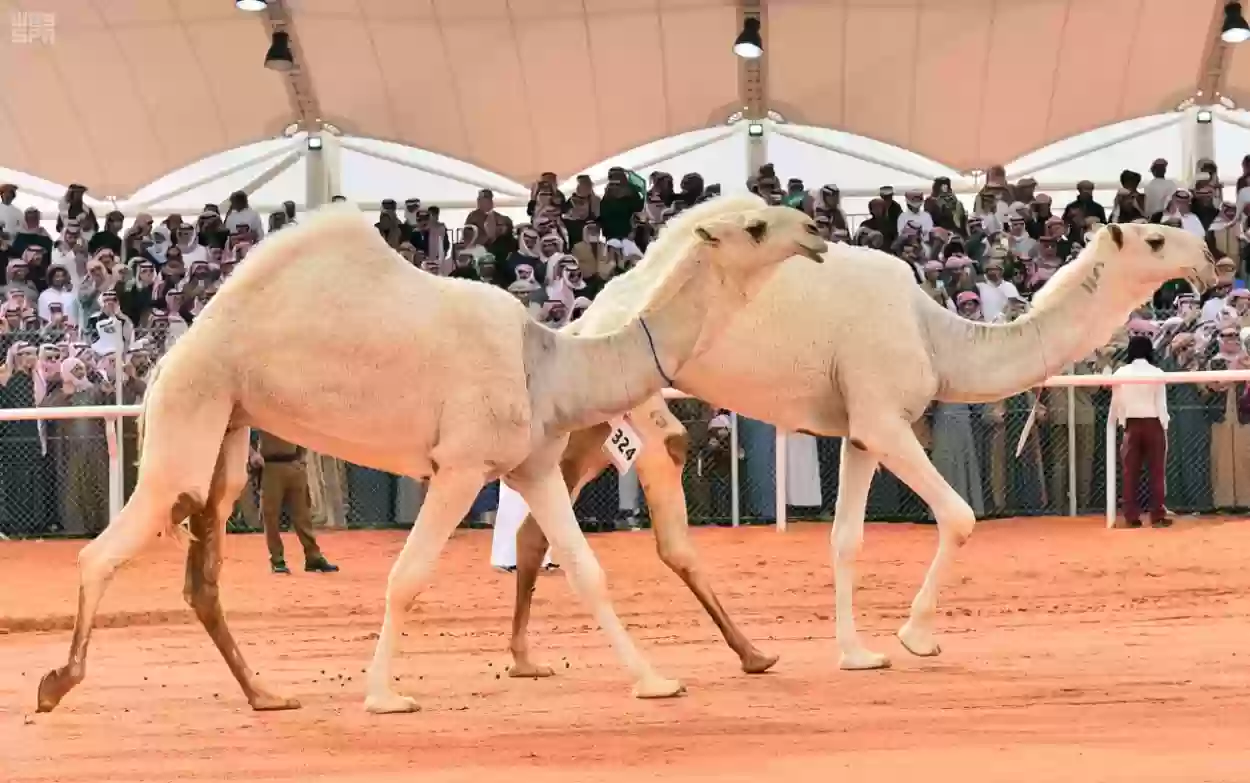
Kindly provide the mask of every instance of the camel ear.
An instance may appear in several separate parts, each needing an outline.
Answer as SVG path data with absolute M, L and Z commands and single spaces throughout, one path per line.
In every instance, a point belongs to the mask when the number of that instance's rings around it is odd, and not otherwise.
M 695 233 L 702 241 L 711 245 L 715 245 L 719 244 L 719 239 L 714 236 L 706 229 L 700 226 L 695 228 Z
M 1119 248 L 1123 249 L 1124 238 L 1122 230 L 1118 224 L 1112 223 L 1106 227 L 1118 249 Z
M 745 228 L 746 231 L 756 243 L 761 242 L 767 233 L 768 225 L 766 221 L 762 220 L 756 220 L 747 224 Z
M 1160 231 L 1153 231 L 1144 237 L 1145 242 L 1151 247 L 1152 251 L 1157 252 L 1161 250 L 1165 243 L 1165 237 Z

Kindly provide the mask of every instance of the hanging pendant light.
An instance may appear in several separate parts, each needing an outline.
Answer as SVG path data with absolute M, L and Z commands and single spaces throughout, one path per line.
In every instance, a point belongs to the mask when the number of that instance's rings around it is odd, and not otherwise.
M 295 66 L 289 43 L 289 34 L 283 31 L 275 31 L 272 35 L 272 42 L 267 52 L 264 64 L 267 69 L 283 72 L 289 71 Z
M 761 57 L 763 53 L 763 45 L 760 30 L 760 20 L 755 17 L 746 17 L 742 31 L 736 39 L 733 46 L 733 51 L 737 56 L 747 59 L 755 59 Z
M 1250 26 L 1243 15 L 1240 2 L 1226 2 L 1224 10 L 1224 22 L 1222 27 L 1221 38 L 1224 42 L 1236 44 L 1250 40 Z

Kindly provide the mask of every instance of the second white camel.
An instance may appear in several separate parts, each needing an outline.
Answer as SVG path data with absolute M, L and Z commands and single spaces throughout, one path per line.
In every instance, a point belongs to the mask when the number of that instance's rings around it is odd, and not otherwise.
M 1062 268 L 1035 297 L 1029 314 L 1006 326 L 969 321 L 936 304 L 917 284 L 908 265 L 885 253 L 843 244 L 834 245 L 818 269 L 794 260 L 786 264 L 710 351 L 692 360 L 676 376 L 677 387 L 709 403 L 796 432 L 844 438 L 831 544 L 836 590 L 836 638 L 845 670 L 888 667 L 890 658 L 864 644 L 856 629 L 853 601 L 856 559 L 862 547 L 868 491 L 877 465 L 884 465 L 929 504 L 938 526 L 938 549 L 898 637 L 906 650 L 921 657 L 941 652 L 934 633 L 939 589 L 946 582 L 955 554 L 972 533 L 976 520 L 971 508 L 936 471 L 911 428 L 931 402 L 994 402 L 1029 389 L 1104 343 L 1165 281 L 1185 277 L 1201 288 L 1215 283 L 1214 261 L 1204 241 L 1183 230 L 1155 225 L 1111 225 L 1102 230 L 1074 261 Z M 685 432 L 658 394 L 628 414 L 647 444 L 635 465 L 648 505 L 660 557 L 689 587 L 718 626 L 748 674 L 768 670 L 778 658 L 758 651 L 721 605 L 689 541 L 681 478 L 686 449 Z M 547 544 L 542 532 L 527 518 L 518 535 L 517 589 L 512 648 L 518 674 L 549 676 L 552 670 L 531 660 L 526 632 L 539 559 Z M 601 450 L 606 424 L 572 433 L 561 466 L 573 497 L 608 464 Z M 587 335 L 618 327 L 626 312 L 606 290 L 571 328 Z

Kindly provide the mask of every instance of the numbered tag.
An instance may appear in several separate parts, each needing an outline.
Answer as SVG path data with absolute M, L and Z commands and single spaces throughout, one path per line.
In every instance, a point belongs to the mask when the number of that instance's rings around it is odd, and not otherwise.
M 611 421 L 612 429 L 610 435 L 602 446 L 618 470 L 619 474 L 623 475 L 628 472 L 639 455 L 643 446 L 642 438 L 632 426 L 627 417 L 622 418 Z

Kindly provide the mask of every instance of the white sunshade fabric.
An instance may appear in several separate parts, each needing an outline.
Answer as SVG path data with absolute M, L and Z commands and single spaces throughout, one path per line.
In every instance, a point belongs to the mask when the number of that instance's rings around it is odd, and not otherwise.
M 739 18 L 734 0 L 299 0 L 291 3 L 294 27 L 324 118 L 351 135 L 392 141 L 455 158 L 523 184 L 548 169 L 566 177 L 647 142 L 720 124 L 739 106 L 739 63 L 730 50 Z M 958 171 L 984 169 L 1083 131 L 1171 109 L 1194 94 L 1218 29 L 1223 2 L 1217 0 L 764 0 L 765 79 L 771 107 L 796 124 L 833 128 L 908 149 Z M 283 76 L 261 67 L 269 36 L 261 14 L 243 12 L 224 0 L 1 0 L 14 34 L 0 42 L 0 165 L 56 183 L 82 182 L 94 196 L 128 197 L 143 185 L 208 155 L 278 135 L 294 120 Z M 1222 90 L 1234 102 L 1250 94 L 1250 50 L 1239 46 L 1229 54 Z

